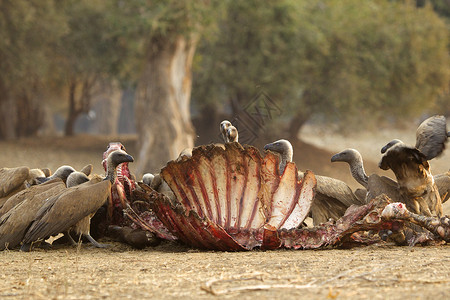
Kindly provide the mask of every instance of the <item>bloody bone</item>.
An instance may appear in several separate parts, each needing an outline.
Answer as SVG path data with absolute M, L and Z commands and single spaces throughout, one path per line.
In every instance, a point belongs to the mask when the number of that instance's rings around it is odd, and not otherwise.
M 389 220 L 394 219 L 405 220 L 415 224 L 417 224 L 427 229 L 434 234 L 447 242 L 450 242 L 450 218 L 446 216 L 440 218 L 436 217 L 429 217 L 413 213 L 407 210 L 406 206 L 402 203 L 396 202 L 397 203 L 392 203 L 386 206 L 381 215 L 384 219 Z

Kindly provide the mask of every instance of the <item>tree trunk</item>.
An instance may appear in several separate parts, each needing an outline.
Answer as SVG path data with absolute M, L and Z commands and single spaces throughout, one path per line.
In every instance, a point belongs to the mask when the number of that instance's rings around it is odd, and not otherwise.
M 5 89 L 0 88 L 5 92 L 0 92 L 0 139 L 13 139 L 19 137 L 36 135 L 42 125 L 44 120 L 43 107 L 39 98 L 39 90 L 34 87 L 29 87 L 28 90 L 24 90 L 20 92 L 10 92 Z
M 303 95 L 303 100 L 294 116 L 291 120 L 288 126 L 288 130 L 289 139 L 293 140 L 298 139 L 298 134 L 301 128 L 310 118 L 312 109 L 310 108 L 313 104 L 313 98 L 309 92 L 305 91 Z
M 69 108 L 68 115 L 65 126 L 65 132 L 64 130 L 66 136 L 73 136 L 75 132 L 74 131 L 75 123 L 80 114 L 85 113 L 89 111 L 91 105 L 92 91 L 93 87 L 97 81 L 95 76 L 90 79 L 84 79 L 81 85 L 78 90 L 80 95 L 81 96 L 77 97 L 77 84 L 76 80 L 72 80 L 69 87 Z
M 92 101 L 95 102 L 94 107 L 96 114 L 94 125 L 94 132 L 98 134 L 107 135 L 117 135 L 118 131 L 118 125 L 121 105 L 121 101 L 123 92 L 120 88 L 117 82 L 108 81 L 104 81 L 99 84 L 99 88 L 103 92 Z
M 168 161 L 176 158 L 183 149 L 193 147 L 195 134 L 190 115 L 190 101 L 192 81 L 191 68 L 197 42 L 196 38 L 187 39 L 181 35 L 173 39 L 167 38 L 158 40 L 150 45 L 150 52 L 147 59 L 144 71 L 138 84 L 135 109 L 138 137 L 138 154 L 136 174 L 139 176 L 146 172 L 159 172 L 160 168 Z
M 65 127 L 65 131 L 64 131 L 66 136 L 73 136 L 74 134 L 74 125 L 79 113 L 77 112 L 75 96 L 76 88 L 76 84 L 75 82 L 71 82 L 69 88 L 69 106 L 68 117 L 66 121 Z
M 290 120 L 288 131 L 289 139 L 294 140 L 298 139 L 298 134 L 302 126 L 308 121 L 309 117 L 302 111 L 300 111 L 296 113 L 296 115 Z
M 2 90 L 0 97 L 0 139 L 12 139 L 16 138 L 15 125 L 17 122 L 17 118 L 16 107 L 15 103 L 10 94 L 6 90 Z

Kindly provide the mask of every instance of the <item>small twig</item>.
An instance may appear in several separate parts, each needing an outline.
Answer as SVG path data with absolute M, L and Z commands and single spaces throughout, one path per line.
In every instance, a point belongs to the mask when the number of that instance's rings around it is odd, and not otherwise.
M 298 289 L 315 288 L 319 287 L 317 285 L 313 285 L 314 281 L 304 285 L 281 284 L 263 284 L 259 285 L 239 286 L 237 287 L 220 290 L 215 290 L 214 291 L 212 287 L 202 287 L 202 289 L 214 295 L 221 295 L 233 292 L 244 291 L 262 290 L 275 289 Z
M 259 273 L 255 274 L 246 274 L 230 279 L 212 279 L 206 282 L 204 286 L 201 286 L 201 289 L 205 291 L 214 295 L 221 295 L 230 293 L 234 292 L 245 291 L 259 290 L 276 289 L 284 288 L 289 289 L 297 289 L 314 288 L 318 286 L 313 285 L 316 281 L 316 279 L 304 285 L 290 284 L 260 284 L 254 285 L 240 286 L 222 289 L 215 290 L 213 287 L 214 284 L 220 283 L 224 283 L 236 281 L 257 280 L 263 281 L 262 275 L 266 275 L 263 273 Z M 251 277 L 245 277 L 250 275 L 254 275 Z

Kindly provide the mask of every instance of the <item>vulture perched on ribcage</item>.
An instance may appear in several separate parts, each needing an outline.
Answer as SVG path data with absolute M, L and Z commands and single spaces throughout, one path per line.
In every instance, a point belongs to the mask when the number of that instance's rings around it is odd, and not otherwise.
M 326 222 L 331 218 L 336 220 L 343 216 L 348 207 L 354 204 L 361 205 L 365 203 L 355 195 L 347 184 L 340 180 L 324 176 L 320 176 L 316 175 L 317 184 L 316 189 L 316 194 L 311 207 L 311 214 L 315 225 Z M 290 142 L 282 139 L 266 145 L 264 146 L 264 150 L 269 150 L 277 153 L 281 156 L 279 168 L 280 170 L 280 174 L 283 174 L 287 162 L 291 162 L 293 155 L 293 149 Z M 303 173 L 299 172 L 300 177 L 303 178 Z

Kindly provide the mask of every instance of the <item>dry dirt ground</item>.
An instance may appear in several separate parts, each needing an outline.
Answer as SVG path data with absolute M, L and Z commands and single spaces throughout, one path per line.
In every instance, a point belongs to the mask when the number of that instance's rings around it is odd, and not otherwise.
M 311 251 L 280 250 L 276 251 L 257 251 L 237 253 L 194 250 L 174 243 L 163 243 L 156 247 L 143 250 L 134 250 L 125 245 L 104 240 L 112 246 L 106 249 L 94 249 L 84 244 L 77 248 L 65 247 L 45 251 L 38 249 L 30 253 L 24 253 L 14 250 L 0 252 L 0 299 L 99 299 L 103 298 L 120 299 L 172 299 L 176 298 L 209 299 L 213 298 L 268 299 L 323 299 L 327 298 L 358 299 L 447 299 L 450 292 L 450 249 L 449 245 L 433 246 L 399 247 L 385 244 L 344 250 L 334 249 Z M 63 164 L 70 164 L 79 169 L 88 163 L 94 164 L 94 172 L 101 174 L 101 156 L 109 141 L 121 140 L 131 155 L 136 154 L 135 136 L 109 137 L 78 136 L 73 138 L 41 139 L 25 139 L 17 141 L 0 142 L 0 167 L 12 167 L 24 165 L 32 167 L 49 167 L 53 170 Z M 312 129 L 302 132 L 301 137 L 311 143 L 295 142 L 295 160 L 301 169 L 309 168 L 319 174 L 337 177 L 356 187 L 349 175 L 347 166 L 331 164 L 329 160 L 332 154 L 347 147 L 358 148 L 366 159 L 367 173 L 378 172 L 376 165 L 378 153 L 369 154 L 372 143 L 365 137 L 333 137 L 328 140 Z M 433 170 L 446 171 L 450 166 L 450 155 L 448 149 L 446 155 L 432 164 Z M 382 137 L 380 144 L 391 139 Z M 381 139 L 376 134 L 370 139 Z M 318 149 L 311 144 L 328 149 Z

